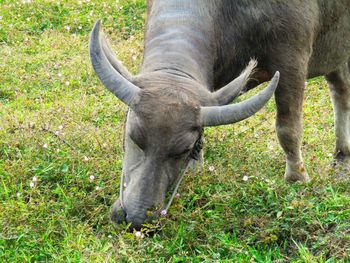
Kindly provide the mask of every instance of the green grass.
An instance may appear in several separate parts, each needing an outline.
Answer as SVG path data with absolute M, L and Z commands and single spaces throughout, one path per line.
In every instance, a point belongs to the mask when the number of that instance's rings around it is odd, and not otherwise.
M 101 86 L 91 67 L 88 55 L 88 35 L 95 21 L 102 17 L 105 31 L 119 57 L 133 73 L 137 72 L 141 62 L 143 43 L 143 26 L 146 10 L 144 1 L 80 1 L 57 1 L 41 0 L 24 3 L 17 1 L 0 0 L 0 218 L 0 262 L 32 262 L 36 261 L 73 262 L 155 262 L 211 262 L 215 261 L 232 262 L 348 262 L 350 249 L 350 211 L 349 182 L 333 180 L 334 171 L 330 168 L 334 143 L 333 115 L 325 81 L 321 78 L 310 81 L 305 96 L 305 128 L 303 150 L 309 173 L 313 179 L 310 183 L 288 185 L 283 180 L 284 156 L 278 144 L 274 129 L 275 106 L 273 101 L 254 117 L 235 125 L 205 129 L 205 167 L 200 173 L 187 175 L 181 189 L 181 199 L 176 199 L 170 210 L 170 216 L 161 222 L 161 230 L 151 237 L 140 239 L 125 231 L 125 226 L 114 227 L 109 220 L 109 210 L 118 193 L 122 159 L 122 131 L 126 107 Z M 248 176 L 248 181 L 242 181 L 243 176 Z M 35 176 L 34 187 L 29 187 Z

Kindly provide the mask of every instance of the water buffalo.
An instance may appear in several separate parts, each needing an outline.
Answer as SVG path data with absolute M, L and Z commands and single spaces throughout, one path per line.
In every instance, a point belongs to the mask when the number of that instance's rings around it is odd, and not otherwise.
M 310 180 L 301 155 L 303 93 L 306 79 L 314 76 L 325 75 L 330 87 L 335 114 L 336 136 L 335 159 L 340 163 L 348 163 L 350 157 L 350 0 L 276 0 L 272 1 L 262 0 L 149 0 L 143 60 L 141 71 L 137 76 L 132 76 L 111 51 L 100 31 L 100 21 L 96 23 L 92 31 L 89 49 L 93 68 L 104 85 L 118 98 L 129 106 L 124 135 L 125 153 L 122 175 L 126 186 L 121 192 L 123 200 L 118 199 L 112 208 L 112 220 L 117 223 L 127 222 L 137 229 L 148 219 L 148 211 L 163 205 L 166 193 L 177 180 L 197 149 L 196 144 L 200 139 L 203 127 L 234 123 L 253 115 L 275 94 L 277 109 L 276 128 L 279 141 L 286 155 L 285 179 L 289 182 Z M 234 104 L 229 104 L 242 92 L 271 79 L 270 86 L 248 100 Z

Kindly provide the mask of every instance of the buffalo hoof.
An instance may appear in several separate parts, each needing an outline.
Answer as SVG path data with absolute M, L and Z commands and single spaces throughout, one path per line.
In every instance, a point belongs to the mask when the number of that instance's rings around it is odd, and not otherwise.
M 337 181 L 346 181 L 350 180 L 350 156 L 346 156 L 342 154 L 338 153 L 331 164 L 331 166 L 334 170 L 334 175 L 333 179 Z
M 287 163 L 285 177 L 284 176 L 285 180 L 289 183 L 302 182 L 309 182 L 310 180 L 310 178 L 305 168 L 303 163 L 301 162 L 302 163 L 292 164 Z

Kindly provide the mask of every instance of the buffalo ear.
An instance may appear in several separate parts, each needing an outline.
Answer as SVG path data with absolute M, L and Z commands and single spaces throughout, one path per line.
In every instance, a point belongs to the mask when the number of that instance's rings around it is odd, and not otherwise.
M 253 59 L 252 59 L 247 66 L 238 77 L 225 86 L 212 94 L 214 101 L 217 101 L 218 105 L 226 105 L 232 102 L 235 98 L 239 96 L 242 91 L 245 87 L 249 79 L 255 71 L 255 69 L 257 65 L 257 61 Z
M 250 98 L 246 100 L 239 103 L 235 104 L 220 106 L 201 107 L 201 123 L 203 127 L 208 126 L 213 126 L 224 125 L 233 123 L 238 122 L 247 118 L 253 115 L 263 107 L 268 101 L 272 96 L 278 85 L 280 73 L 277 71 L 268 86 L 257 94 Z

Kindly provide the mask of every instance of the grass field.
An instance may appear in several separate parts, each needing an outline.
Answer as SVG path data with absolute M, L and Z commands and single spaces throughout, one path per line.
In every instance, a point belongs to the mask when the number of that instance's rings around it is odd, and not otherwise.
M 137 73 L 142 58 L 143 30 L 146 8 L 145 1 L 92 1 L 88 0 L 74 1 L 25 0 L 21 1 L 0 0 L 0 258 L 0 262 L 205 262 L 350 262 L 350 181 L 336 181 L 330 166 L 335 139 L 332 110 L 326 83 L 322 78 L 311 80 L 306 89 L 304 110 L 305 126 L 303 149 L 308 171 L 313 180 L 309 183 L 288 185 L 283 180 L 284 156 L 278 144 L 274 129 L 275 106 L 273 101 L 254 117 L 235 125 L 205 129 L 205 163 L 203 171 L 187 175 L 181 189 L 181 197 L 176 199 L 170 210 L 170 216 L 162 221 L 156 234 L 142 239 L 127 231 L 125 226 L 114 227 L 109 220 L 109 207 L 117 199 L 123 154 L 122 147 L 122 131 L 126 107 L 103 87 L 92 70 L 88 55 L 89 33 L 96 19 L 103 18 L 104 29 L 118 56 L 133 73 Z

